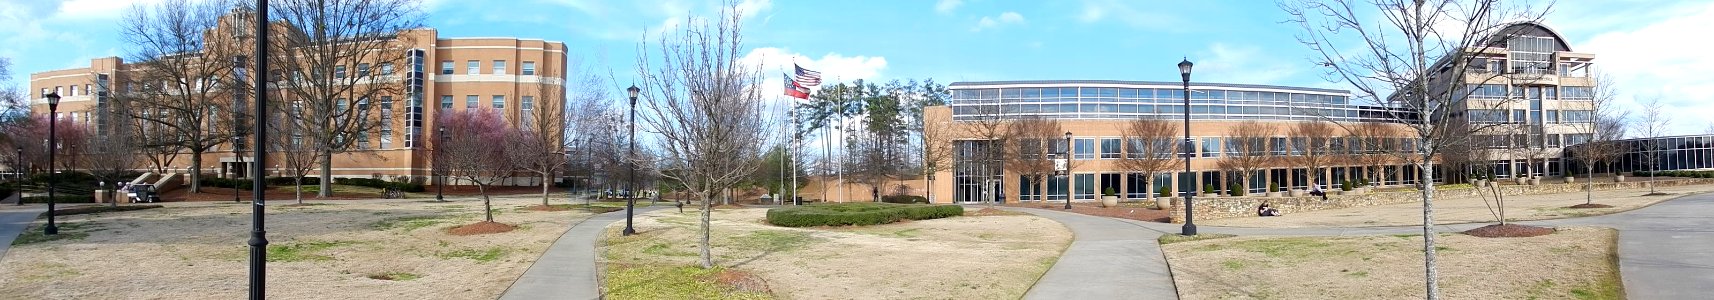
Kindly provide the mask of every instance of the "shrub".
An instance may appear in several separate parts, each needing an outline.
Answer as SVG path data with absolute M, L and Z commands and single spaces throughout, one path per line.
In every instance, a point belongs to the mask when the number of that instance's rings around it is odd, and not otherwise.
M 1268 190 L 1272 192 L 1280 192 L 1281 190 L 1278 184 L 1276 183 L 1269 183 Z
M 1232 196 L 1244 196 L 1247 192 L 1241 184 L 1235 183 L 1230 185 L 1229 190 Z
M 365 178 L 334 178 L 334 183 L 344 185 L 362 186 L 376 188 L 396 188 L 405 192 L 422 192 L 427 189 L 420 183 L 400 182 L 394 182 L 377 179 Z
M 1359 187 L 1365 187 L 1370 186 L 1371 182 L 1366 178 L 1362 178 L 1364 179 L 1360 179 L 1357 185 Z
M 1351 181 L 1347 180 L 1343 180 L 1345 181 L 1342 181 L 1340 187 L 1341 191 L 1352 191 L 1353 187 Z
M 1103 191 L 1103 196 L 1113 196 L 1117 195 L 1117 193 L 1115 189 L 1111 187 L 1105 187 Z
M 267 183 L 271 186 L 292 186 L 297 184 L 293 177 L 267 177 Z M 302 185 L 319 185 L 320 182 L 319 177 L 302 177 Z
M 925 197 L 912 195 L 892 195 L 888 196 L 882 196 L 882 202 L 889 203 L 914 204 L 920 203 L 925 204 L 929 203 Z
M 210 177 L 203 177 L 200 181 L 202 186 L 226 188 L 235 188 L 242 190 L 251 190 L 253 187 L 253 181 L 246 179 L 234 179 Z
M 963 207 L 956 205 L 920 205 L 885 203 L 844 203 L 840 204 L 822 204 L 775 208 L 768 210 L 766 220 L 773 225 L 791 227 L 866 225 L 886 224 L 906 219 L 915 220 L 933 219 L 963 215 Z
M 1203 193 L 1206 194 L 1214 194 L 1215 192 L 1215 188 L 1213 184 L 1205 184 L 1203 188 Z
M 1161 186 L 1157 188 L 1157 193 L 1159 197 L 1171 197 L 1171 191 L 1169 187 L 1165 186 Z
M 69 195 L 61 194 L 53 196 L 56 203 L 95 203 L 93 195 Z M 48 203 L 48 197 L 44 195 L 45 196 L 34 196 L 24 197 L 22 200 L 26 203 Z

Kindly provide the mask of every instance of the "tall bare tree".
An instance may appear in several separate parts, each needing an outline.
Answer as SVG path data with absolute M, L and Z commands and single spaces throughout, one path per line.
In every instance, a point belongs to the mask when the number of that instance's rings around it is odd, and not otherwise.
M 735 3 L 728 2 L 716 18 L 692 18 L 659 39 L 658 55 L 649 55 L 649 44 L 640 44 L 636 75 L 642 79 L 639 83 L 644 92 L 640 122 L 657 136 L 653 138 L 661 155 L 663 168 L 675 171 L 659 173 L 696 195 L 702 202 L 700 229 L 700 257 L 702 268 L 714 267 L 710 249 L 711 203 L 716 193 L 730 188 L 757 168 L 764 145 L 769 145 L 772 138 L 761 87 L 762 73 L 758 66 L 746 65 L 742 60 L 745 50 L 741 22 L 743 13 Z
M 270 14 L 287 28 L 271 45 L 272 69 L 282 71 L 281 89 L 289 93 L 284 101 L 301 101 L 302 109 L 287 117 L 309 120 L 301 130 L 305 139 L 313 139 L 321 160 L 319 197 L 331 196 L 332 155 L 358 148 L 366 135 L 379 129 L 381 117 L 370 106 L 389 97 L 404 98 L 405 92 L 402 77 L 378 71 L 394 69 L 386 66 L 405 66 L 410 55 L 407 46 L 413 43 L 407 31 L 420 27 L 419 0 L 283 0 L 272 3 Z
M 136 143 L 129 131 L 119 131 L 104 135 L 94 134 L 85 135 L 89 149 L 85 151 L 82 167 L 100 182 L 114 184 L 113 189 L 118 188 L 118 181 L 122 180 L 124 175 L 128 174 L 139 165 Z M 110 206 L 116 206 L 118 201 L 110 199 Z
M 565 74 L 570 80 L 561 85 L 539 84 L 533 95 L 527 95 L 526 106 L 521 107 L 518 135 L 508 139 L 511 159 L 521 170 L 534 173 L 540 180 L 542 206 L 549 206 L 549 187 L 553 177 L 567 162 L 564 152 L 568 143 L 566 136 L 572 120 L 568 107 L 579 107 L 582 102 L 606 100 L 601 98 L 602 94 L 595 91 L 606 87 L 601 78 L 582 68 L 567 68 L 577 70 L 576 74 L 556 72 L 549 63 L 540 74 Z M 575 102 L 570 96 L 574 88 L 577 94 Z
M 1356 151 L 1351 151 L 1351 161 L 1364 171 L 1364 178 L 1371 182 L 1381 182 L 1380 173 L 1384 166 L 1394 161 L 1393 157 L 1387 153 L 1395 152 L 1394 144 L 1386 142 L 1399 135 L 1397 128 L 1391 124 L 1372 122 L 1363 122 L 1351 126 L 1347 144 L 1353 144 L 1357 145 Z
M 238 85 L 232 76 L 234 61 L 243 54 L 237 45 L 243 31 L 216 31 L 217 27 L 234 26 L 241 22 L 241 13 L 225 18 L 227 9 L 234 7 L 230 1 L 205 1 L 169 0 L 149 6 L 138 5 L 130 8 L 122 22 L 122 32 L 129 45 L 129 56 L 136 66 L 125 84 L 126 88 L 112 97 L 119 106 L 111 108 L 151 130 L 141 135 L 142 146 L 163 157 L 157 158 L 157 169 L 164 171 L 164 167 L 181 151 L 189 151 L 190 192 L 200 192 L 202 154 L 231 139 L 237 132 L 232 120 L 235 95 L 229 86 Z
M 506 124 L 499 112 L 489 108 L 481 108 L 444 112 L 436 123 L 446 127 L 446 135 L 437 150 L 444 151 L 442 162 L 448 175 L 477 186 L 484 203 L 486 222 L 493 222 L 491 200 L 486 191 L 487 187 L 509 178 L 517 169 L 515 163 L 509 160 L 507 139 L 519 136 L 514 128 Z
M 1256 121 L 1244 121 L 1229 128 L 1225 133 L 1225 147 L 1226 153 L 1216 163 L 1217 167 L 1231 174 L 1236 173 L 1236 175 L 1229 175 L 1239 181 L 1239 186 L 1247 192 L 1249 188 L 1249 179 L 1254 176 L 1262 170 L 1272 166 L 1276 163 L 1278 157 L 1274 155 L 1269 146 L 1269 142 L 1278 130 L 1277 126 Z
M 283 116 L 298 115 L 287 111 L 302 109 L 301 102 L 275 102 L 271 111 L 280 112 L 280 117 L 273 118 L 268 126 L 269 134 L 276 138 L 268 139 L 271 145 L 270 152 L 277 154 L 281 158 L 278 162 L 293 179 L 294 196 L 299 205 L 303 203 L 303 180 L 319 163 L 320 151 L 321 147 L 316 146 L 317 139 L 306 138 L 304 129 L 308 127 L 307 120 L 292 118 Z M 326 177 L 321 181 L 328 181 Z
M 1585 183 L 1586 197 L 1586 204 L 1593 204 L 1593 176 L 1598 165 L 1616 160 L 1617 156 L 1621 155 L 1626 151 L 1616 141 L 1622 139 L 1625 131 L 1623 125 L 1629 114 L 1616 106 L 1615 102 L 1619 92 L 1611 75 L 1603 72 L 1595 72 L 1592 77 L 1591 95 L 1578 95 L 1589 97 L 1587 107 L 1590 120 L 1568 120 L 1568 124 L 1582 132 L 1589 132 L 1588 136 L 1574 136 L 1567 139 L 1566 146 L 1575 146 L 1572 156 L 1580 161 L 1588 177 Z
M 1665 112 L 1666 107 L 1661 101 L 1661 96 L 1653 96 L 1641 102 L 1642 106 L 1642 115 L 1636 124 L 1638 133 L 1647 139 L 1643 144 L 1642 164 L 1648 168 L 1651 195 L 1658 192 L 1652 181 L 1654 181 L 1657 171 L 1661 163 L 1662 152 L 1668 150 L 1665 143 L 1654 139 L 1667 135 L 1672 119 Z
M 1076 161 L 1068 159 L 1071 153 L 1058 153 L 1053 150 L 1065 146 L 1064 131 L 1058 121 L 1037 116 L 1029 116 L 1013 120 L 1006 126 L 1003 152 L 1015 154 L 1006 156 L 1006 164 L 1013 171 L 1029 179 L 1044 201 L 1047 196 L 1045 192 L 1046 182 L 1056 171 L 1055 159 L 1067 159 L 1068 163 Z M 1072 200 L 1068 194 L 1067 202 Z
M 1465 143 L 1476 129 L 1455 120 L 1453 114 L 1463 110 L 1454 108 L 1470 96 L 1469 79 L 1473 75 L 1488 78 L 1504 78 L 1471 68 L 1474 57 L 1465 54 L 1489 47 L 1491 42 L 1511 40 L 1499 30 L 1516 20 L 1540 20 L 1542 11 L 1526 6 L 1508 6 L 1496 0 L 1440 1 L 1401 0 L 1297 0 L 1280 2 L 1281 8 L 1290 15 L 1289 21 L 1302 29 L 1297 40 L 1316 53 L 1311 62 L 1324 68 L 1328 79 L 1350 84 L 1358 98 L 1392 110 L 1388 118 L 1406 125 L 1406 133 L 1414 137 L 1415 151 L 1398 153 L 1399 159 L 1416 167 L 1420 173 L 1423 214 L 1425 295 L 1429 299 L 1439 299 L 1434 238 L 1433 202 L 1435 194 L 1434 158 L 1447 149 Z
M 1152 182 L 1157 174 L 1168 172 L 1179 159 L 1174 156 L 1178 151 L 1178 138 L 1181 134 L 1176 126 L 1171 122 L 1163 120 L 1138 118 L 1129 120 L 1122 131 L 1126 143 L 1124 159 L 1119 161 L 1119 166 L 1125 171 L 1143 176 L 1145 182 Z M 1144 187 L 1145 194 L 1150 198 L 1156 197 L 1152 189 Z
M 1288 136 L 1290 136 L 1294 155 L 1288 158 L 1298 165 L 1307 168 L 1309 180 L 1317 184 L 1328 184 L 1323 177 L 1322 169 L 1331 164 L 1334 158 L 1329 147 L 1331 139 L 1336 137 L 1333 126 L 1326 122 L 1317 120 L 1313 120 L 1294 124 L 1288 131 Z
M 951 127 L 950 120 L 942 123 L 930 124 L 923 124 L 920 128 L 921 143 L 917 148 L 921 161 L 921 169 L 925 183 L 926 196 L 931 202 L 935 200 L 933 195 L 935 175 L 942 171 L 951 170 L 953 166 L 952 159 L 952 145 L 954 136 L 950 129 Z

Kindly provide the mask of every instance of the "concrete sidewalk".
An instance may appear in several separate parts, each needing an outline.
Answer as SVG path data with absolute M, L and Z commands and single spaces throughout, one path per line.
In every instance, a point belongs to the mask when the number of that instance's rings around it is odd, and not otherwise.
M 29 207 L 22 209 L 0 211 L 0 258 L 3 258 L 10 246 L 22 232 L 32 224 L 37 218 L 42 213 L 46 211 L 45 205 L 40 207 Z
M 499 299 L 601 299 L 596 263 L 596 243 L 608 225 L 625 219 L 626 214 L 623 210 L 593 216 L 573 225 L 544 252 L 521 277 L 516 280 Z M 640 215 L 666 206 L 655 206 L 636 209 L 635 214 Z
M 1074 233 L 1074 240 L 1051 268 L 1025 295 L 1025 299 L 1177 299 L 1176 289 L 1157 239 L 1164 232 L 1110 218 L 1041 209 L 1008 207 L 1000 209 L 1030 213 L 1062 223 Z
M 1714 286 L 1714 214 L 1714 194 L 1698 194 L 1665 201 L 1652 206 L 1632 211 L 1596 217 L 1528 222 L 1519 223 L 1549 226 L 1581 225 L 1613 227 L 1619 231 L 1618 249 L 1619 263 L 1627 298 L 1632 299 L 1708 299 L 1708 287 Z

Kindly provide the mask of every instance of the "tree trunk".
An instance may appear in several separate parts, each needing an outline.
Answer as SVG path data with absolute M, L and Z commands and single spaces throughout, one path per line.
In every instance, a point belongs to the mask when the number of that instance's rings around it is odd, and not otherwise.
M 711 211 L 712 195 L 708 190 L 698 193 L 702 200 L 699 241 L 700 254 L 699 252 L 701 266 L 705 269 L 713 268 L 712 258 L 710 249 L 711 245 L 710 241 L 711 225 Z
M 549 195 L 548 172 L 540 172 L 540 182 L 542 190 L 541 194 L 542 200 L 542 206 L 546 209 L 549 205 Z
M 303 198 L 301 190 L 301 180 L 303 176 L 300 174 L 294 179 L 295 191 L 295 197 L 298 204 L 303 204 Z
M 492 211 L 491 202 L 489 197 L 485 191 L 486 184 L 478 183 L 479 193 L 482 195 L 484 203 L 484 210 L 485 220 L 489 222 L 494 222 Z
M 1424 162 L 1417 165 L 1421 173 L 1422 196 L 1423 218 L 1422 228 L 1424 240 L 1424 256 L 1426 298 L 1431 300 L 1438 299 L 1437 274 L 1435 244 L 1435 238 L 1433 212 L 1433 202 L 1435 191 L 1433 182 L 1434 177 L 1432 165 L 1426 162 L 1428 158 L 1426 156 Z
M 1587 172 L 1586 173 L 1588 177 L 1585 181 L 1586 181 L 1585 187 L 1586 191 L 1586 204 L 1592 204 L 1593 180 L 1593 164 L 1587 164 L 1586 168 Z
M 317 198 L 332 197 L 332 190 L 331 186 L 332 182 L 331 165 L 331 151 L 326 150 L 322 150 L 319 156 L 321 165 L 320 172 L 319 189 L 317 194 Z
M 201 156 L 201 151 L 195 150 L 193 149 L 191 157 L 190 169 L 189 173 L 190 177 L 189 184 L 191 193 L 199 193 L 201 192 L 200 188 L 201 170 L 200 166 L 202 161 Z

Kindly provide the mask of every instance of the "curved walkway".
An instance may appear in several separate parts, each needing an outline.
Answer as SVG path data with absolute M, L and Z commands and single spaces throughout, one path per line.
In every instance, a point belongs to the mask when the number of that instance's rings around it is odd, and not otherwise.
M 624 220 L 626 215 L 624 209 L 593 216 L 575 224 L 559 238 L 532 264 L 528 270 L 507 289 L 500 299 L 601 299 L 596 264 L 596 242 L 609 224 Z M 665 207 L 663 206 L 636 208 L 635 214 L 641 214 Z
M 16 209 L 12 209 L 0 210 L 0 257 L 4 257 L 9 248 L 18 236 L 36 220 L 46 210 L 45 206 L 35 206 L 31 205 Z
M 1157 239 L 1165 232 L 1125 223 L 1119 219 L 1040 209 L 1014 208 L 1001 209 L 1026 212 L 1062 223 L 1074 232 L 1074 240 L 1051 268 L 1025 295 L 1024 299 L 1177 299 L 1176 289 Z
M 1714 194 L 1696 194 L 1665 201 L 1641 209 L 1595 217 L 1515 222 L 1521 224 L 1544 226 L 1602 226 L 1619 230 L 1619 264 L 1627 296 L 1631 299 L 1694 299 L 1706 295 L 1705 288 L 1714 285 L 1714 213 Z M 1157 239 L 1159 235 L 1179 232 L 1181 225 L 1102 217 L 1033 208 L 1005 208 L 1009 210 L 1027 212 L 1063 223 L 1075 233 L 1074 241 L 1048 273 L 1026 294 L 1026 298 L 1037 299 L 1075 298 L 1080 299 L 1176 299 L 1176 292 Z M 1253 228 L 1198 226 L 1199 233 L 1219 233 L 1239 235 L 1282 235 L 1327 236 L 1400 234 L 1423 234 L 1420 226 L 1321 228 Z M 1466 223 L 1436 226 L 1435 233 L 1460 232 L 1494 223 Z

